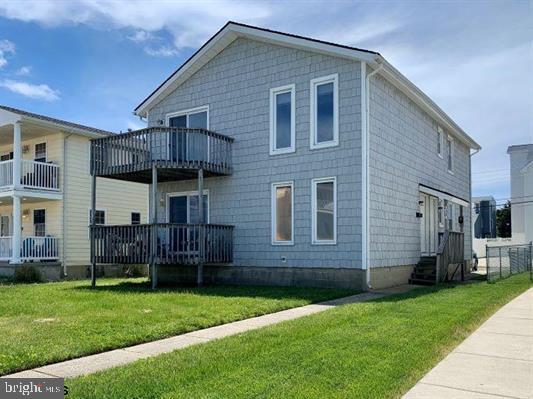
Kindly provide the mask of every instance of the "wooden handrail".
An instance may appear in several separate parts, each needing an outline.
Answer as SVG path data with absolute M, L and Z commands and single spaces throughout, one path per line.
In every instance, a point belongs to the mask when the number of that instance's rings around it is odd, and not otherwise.
M 449 266 L 452 265 L 460 265 L 462 279 L 464 276 L 464 233 L 447 231 L 443 235 L 437 251 L 436 264 L 436 283 L 452 280 L 458 268 L 450 273 Z

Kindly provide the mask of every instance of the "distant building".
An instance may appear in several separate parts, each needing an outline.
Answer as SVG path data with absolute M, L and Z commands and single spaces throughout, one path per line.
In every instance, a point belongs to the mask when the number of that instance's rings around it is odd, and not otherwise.
M 483 197 L 472 197 L 473 213 L 472 213 L 474 237 L 477 239 L 482 238 L 496 238 L 497 234 L 496 227 L 496 200 L 491 196 L 487 196 Z
M 507 152 L 510 156 L 511 184 L 511 224 L 513 241 L 520 243 L 528 243 L 533 241 L 533 144 L 510 146 Z

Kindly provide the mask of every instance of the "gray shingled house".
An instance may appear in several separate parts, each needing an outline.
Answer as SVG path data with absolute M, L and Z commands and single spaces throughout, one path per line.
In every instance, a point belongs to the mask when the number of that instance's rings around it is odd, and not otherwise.
M 159 281 L 359 287 L 382 287 L 414 281 L 431 282 L 455 278 L 468 267 L 471 256 L 471 151 L 481 147 L 429 98 L 378 53 L 236 23 L 230 21 L 136 108 L 134 113 L 147 120 L 149 128 L 92 141 L 92 175 L 151 184 L 151 224 L 130 226 L 92 226 L 93 263 L 151 263 L 154 285 Z

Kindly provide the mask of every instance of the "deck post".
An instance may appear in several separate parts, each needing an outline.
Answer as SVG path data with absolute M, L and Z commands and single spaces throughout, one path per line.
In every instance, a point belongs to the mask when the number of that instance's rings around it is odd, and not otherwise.
M 204 189 L 203 178 L 203 169 L 199 167 L 198 174 L 198 202 L 199 222 L 200 226 L 199 233 L 199 257 L 197 273 L 197 284 L 200 288 L 203 284 L 203 274 L 204 252 L 204 242 L 205 226 L 203 204 L 203 193 Z
M 95 288 L 96 282 L 96 267 L 95 244 L 95 232 L 94 228 L 96 224 L 96 220 L 95 216 L 96 212 L 96 172 L 92 171 L 93 175 L 92 176 L 91 204 L 91 209 L 90 230 L 90 245 L 91 267 L 91 286 Z
M 151 231 L 150 260 L 151 280 L 152 289 L 155 289 L 157 286 L 157 267 L 156 263 L 157 241 L 157 195 L 158 177 L 157 168 L 154 163 L 152 166 L 152 175 L 151 198 L 151 222 L 152 226 Z

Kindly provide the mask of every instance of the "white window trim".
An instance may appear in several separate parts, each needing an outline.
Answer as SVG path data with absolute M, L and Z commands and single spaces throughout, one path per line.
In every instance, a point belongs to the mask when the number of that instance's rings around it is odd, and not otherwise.
M 177 192 L 167 193 L 166 196 L 166 204 L 165 202 L 166 210 L 166 222 L 170 224 L 170 210 L 169 203 L 171 197 L 175 197 L 186 196 L 187 198 L 187 224 L 190 220 L 189 207 L 189 197 L 194 196 L 198 196 L 198 190 L 192 191 Z M 208 189 L 204 189 L 203 193 L 207 198 L 207 219 L 204 223 L 209 224 L 210 222 L 210 197 Z
M 295 152 L 295 84 L 291 84 L 284 86 L 270 89 L 270 155 L 275 155 L 291 153 Z M 277 133 L 276 128 L 276 96 L 280 94 L 288 93 L 291 92 L 291 113 L 290 130 L 291 146 L 289 147 L 277 149 L 276 144 Z
M 438 135 L 437 136 L 440 143 L 440 152 L 437 151 L 437 155 L 442 159 L 443 159 L 443 155 L 444 139 L 444 131 L 440 125 L 437 125 L 437 131 Z
M 165 123 L 168 128 L 169 124 L 170 118 L 181 116 L 187 116 L 187 127 L 189 123 L 188 118 L 189 120 L 189 115 L 192 114 L 206 111 L 207 113 L 207 128 L 209 131 L 210 127 L 210 123 L 209 104 L 202 106 L 184 110 L 182 110 L 175 112 L 167 113 L 165 116 Z
M 318 178 L 312 179 L 311 189 L 312 201 L 312 244 L 315 245 L 337 245 L 337 181 L 336 177 L 325 177 L 323 178 Z M 333 182 L 333 190 L 334 212 L 334 225 L 333 240 L 317 240 L 317 230 L 316 225 L 317 221 L 316 214 L 317 209 L 316 198 L 317 191 L 316 187 L 318 183 Z
M 336 146 L 339 144 L 339 107 L 338 84 L 338 74 L 335 74 L 310 80 L 310 149 L 318 149 Z M 333 82 L 333 95 L 334 99 L 333 120 L 333 140 L 321 143 L 317 143 L 317 133 L 316 129 L 317 125 L 316 120 L 317 115 L 316 104 L 316 89 L 319 85 L 328 83 Z
M 294 245 L 294 181 L 287 181 L 285 182 L 280 182 L 272 183 L 271 194 L 271 245 Z M 276 240 L 276 228 L 277 212 L 276 189 L 279 187 L 291 187 L 291 241 L 280 241 Z
M 450 142 L 449 151 L 447 147 L 447 156 L 449 156 L 451 160 L 451 170 L 449 167 L 449 162 L 447 157 L 446 161 L 448 174 L 449 173 L 453 175 L 454 173 L 454 146 L 454 140 L 452 136 L 448 135 L 447 138 L 447 143 Z
M 36 156 L 36 149 L 37 145 L 42 144 L 46 145 L 45 146 L 45 163 L 48 162 L 48 147 L 47 140 L 43 140 L 45 141 L 41 141 L 34 143 L 33 148 L 34 149 L 33 154 L 33 160 L 35 160 Z

